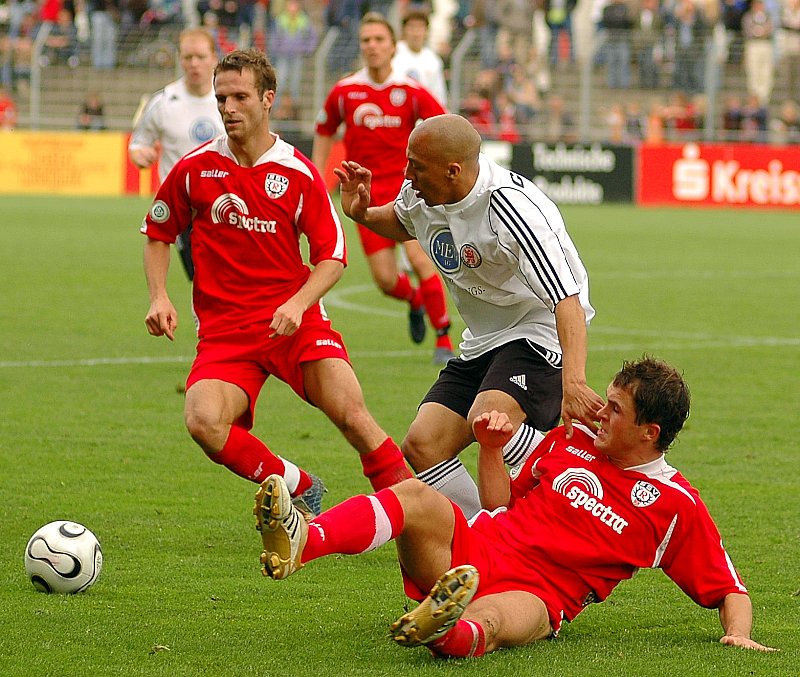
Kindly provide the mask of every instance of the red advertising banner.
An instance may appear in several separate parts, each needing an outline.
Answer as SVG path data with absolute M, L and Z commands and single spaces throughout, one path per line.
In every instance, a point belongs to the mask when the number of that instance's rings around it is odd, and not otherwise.
M 639 151 L 638 186 L 638 203 L 645 205 L 745 206 L 749 207 L 794 208 L 800 207 L 800 147 L 775 147 L 755 145 L 713 145 L 687 143 L 682 145 L 642 146 Z

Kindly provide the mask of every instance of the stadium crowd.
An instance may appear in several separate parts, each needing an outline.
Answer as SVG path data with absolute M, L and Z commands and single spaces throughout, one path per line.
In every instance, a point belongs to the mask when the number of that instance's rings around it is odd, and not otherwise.
M 614 90 L 614 104 L 603 111 L 609 142 L 691 138 L 703 134 L 709 78 L 716 80 L 715 90 L 724 92 L 725 105 L 714 112 L 719 139 L 751 142 L 800 143 L 797 112 L 800 95 L 800 0 L 479 0 L 107 0 L 5 0 L 0 5 L 0 53 L 3 86 L 16 97 L 24 96 L 29 85 L 33 44 L 44 24 L 49 28 L 41 63 L 86 64 L 98 69 L 112 69 L 123 63 L 123 52 L 136 44 L 138 51 L 183 27 L 204 25 L 214 36 L 221 55 L 238 46 L 266 49 L 286 85 L 276 101 L 276 119 L 300 119 L 312 104 L 302 96 L 303 61 L 312 55 L 329 28 L 339 29 L 328 60 L 331 75 L 339 76 L 358 67 L 358 20 L 367 11 L 380 11 L 399 29 L 406 13 L 421 10 L 430 15 L 426 47 L 440 59 L 447 77 L 454 45 L 472 28 L 476 37 L 476 64 L 457 104 L 447 100 L 478 127 L 484 137 L 515 141 L 526 138 L 572 141 L 577 133 L 577 93 L 581 64 L 590 59 L 598 75 L 592 83 Z

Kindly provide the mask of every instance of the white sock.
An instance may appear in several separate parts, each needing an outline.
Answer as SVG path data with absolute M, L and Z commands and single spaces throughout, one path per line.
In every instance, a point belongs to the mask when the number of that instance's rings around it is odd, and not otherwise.
M 291 462 L 279 456 L 278 457 L 282 462 L 284 466 L 283 478 L 291 495 L 297 490 L 300 479 L 300 472 L 298 467 Z
M 446 496 L 460 507 L 467 519 L 471 519 L 481 508 L 477 485 L 464 466 L 457 457 L 440 463 L 424 471 L 417 473 L 416 477 Z
M 544 437 L 543 433 L 524 423 L 519 426 L 512 439 L 503 447 L 503 458 L 506 464 L 512 467 L 522 465 L 535 448 L 541 441 Z

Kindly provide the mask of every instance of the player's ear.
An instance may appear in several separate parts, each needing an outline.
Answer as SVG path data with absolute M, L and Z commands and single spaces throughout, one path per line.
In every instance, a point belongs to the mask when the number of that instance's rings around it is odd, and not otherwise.
M 655 423 L 648 423 L 643 426 L 643 437 L 649 442 L 651 442 L 655 445 L 657 445 L 661 430 L 659 425 Z
M 448 165 L 447 174 L 448 178 L 452 179 L 456 179 L 460 174 L 462 170 L 461 165 L 457 163 L 451 163 Z

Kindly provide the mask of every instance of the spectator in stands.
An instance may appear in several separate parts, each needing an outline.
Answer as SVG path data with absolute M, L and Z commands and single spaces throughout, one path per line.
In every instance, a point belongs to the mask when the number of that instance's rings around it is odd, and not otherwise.
M 57 13 L 57 20 L 52 26 L 44 45 L 43 58 L 45 63 L 67 64 L 75 68 L 79 64 L 78 53 L 77 29 L 74 23 L 72 12 L 63 6 Z
M 500 87 L 495 70 L 486 69 L 478 72 L 475 77 L 473 84 L 461 105 L 462 115 L 467 118 L 482 136 L 491 138 L 494 133 L 496 121 L 494 110 L 494 102 Z
M 517 63 L 526 63 L 532 42 L 532 27 L 531 14 L 532 4 L 530 0 L 496 0 L 494 3 L 498 27 L 497 44 L 499 45 L 504 43 L 509 46 Z
M 682 141 L 691 140 L 696 138 L 698 128 L 694 105 L 685 92 L 678 91 L 673 93 L 670 102 L 663 110 L 666 130 L 670 139 Z
M 516 106 L 513 100 L 506 91 L 500 91 L 497 95 L 495 101 L 495 107 L 497 123 L 494 138 L 512 143 L 518 143 L 523 139 L 517 124 L 517 113 Z
M 741 100 L 739 96 L 735 94 L 729 94 L 725 100 L 724 107 L 722 113 L 722 141 L 738 141 L 740 136 L 742 125 L 742 109 Z
M 569 63 L 574 63 L 574 49 L 572 31 L 572 13 L 576 6 L 578 0 L 543 0 L 546 24 L 550 30 L 550 39 L 549 62 L 555 67 L 561 62 L 561 40 L 565 40 L 567 44 L 567 59 Z
M 725 30 L 728 49 L 728 61 L 733 64 L 740 64 L 742 57 L 743 46 L 742 29 L 742 17 L 747 10 L 749 5 L 749 0 L 721 0 L 722 4 L 721 9 L 721 20 Z
M 38 21 L 35 10 L 23 15 L 14 38 L 9 36 L 7 47 L 7 52 L 4 56 L 8 65 L 8 77 L 12 88 L 19 92 L 26 92 L 30 84 L 32 54 L 35 35 L 38 28 Z
M 800 0 L 783 0 L 783 7 L 781 13 L 782 53 L 781 65 L 782 69 L 781 78 L 788 91 L 794 96 L 800 95 Z
M 91 31 L 91 59 L 93 67 L 99 69 L 112 69 L 116 67 L 117 59 L 118 25 L 121 17 L 120 6 L 120 0 L 86 0 L 87 10 L 90 19 Z
M 17 110 L 16 105 L 11 95 L 5 87 L 0 84 L 0 129 L 10 130 L 15 128 L 17 123 Z
M 647 114 L 646 121 L 645 142 L 649 145 L 659 145 L 663 143 L 665 138 L 665 125 L 664 108 L 660 100 L 654 99 L 650 104 Z
M 494 67 L 496 59 L 495 51 L 497 36 L 496 6 L 492 0 L 472 0 L 470 11 L 465 20 L 465 27 L 478 30 L 478 38 L 481 68 L 487 69 Z
M 533 79 L 527 76 L 526 71 L 523 67 L 517 64 L 512 71 L 512 83 L 508 91 L 516 107 L 518 123 L 523 126 L 529 125 L 540 111 L 542 107 L 541 97 Z
M 673 88 L 692 94 L 703 91 L 705 67 L 704 57 L 705 53 L 705 40 L 709 33 L 709 27 L 701 10 L 694 0 L 678 0 L 672 16 L 674 21 L 675 33 L 675 54 L 673 78 Z
M 794 100 L 786 100 L 781 104 L 779 113 L 776 118 L 772 121 L 772 128 L 774 137 L 773 142 L 779 144 L 800 144 L 800 107 Z
M 659 0 L 642 0 L 636 20 L 634 34 L 634 41 L 637 57 L 639 77 L 639 86 L 643 89 L 654 89 L 659 87 L 660 69 L 663 58 L 664 23 L 659 4 Z
M 752 0 L 750 8 L 744 15 L 742 19 L 742 31 L 744 42 L 744 65 L 748 94 L 756 96 L 762 105 L 768 105 L 770 100 L 774 81 L 774 72 L 773 39 L 775 28 L 771 15 L 767 10 L 763 0 Z
M 148 6 L 146 10 L 142 15 L 140 21 L 140 26 L 144 28 L 155 27 L 167 25 L 178 25 L 183 21 L 181 0 L 148 0 Z
M 106 129 L 103 101 L 96 92 L 89 92 L 86 97 L 81 107 L 78 115 L 77 124 L 78 129 L 97 131 Z
M 605 119 L 607 130 L 606 143 L 619 145 L 623 143 L 625 134 L 625 125 L 626 121 L 624 107 L 619 103 L 613 103 L 605 114 Z
M 627 89 L 630 85 L 631 43 L 631 36 L 634 23 L 629 7 L 624 0 L 612 0 L 603 8 L 601 24 L 606 34 L 605 44 L 603 45 L 604 57 L 607 69 L 607 87 L 612 88 Z
M 642 111 L 641 105 L 638 100 L 632 99 L 627 104 L 625 110 L 625 131 L 624 138 L 627 143 L 639 143 L 645 139 L 647 126 L 647 121 Z
M 297 107 L 301 99 L 301 88 L 305 58 L 313 53 L 318 43 L 318 35 L 310 17 L 305 11 L 299 0 L 287 0 L 283 10 L 275 17 L 268 41 L 270 57 L 274 63 L 279 89 L 276 93 L 274 105 L 274 109 L 287 119 L 297 119 Z
M 213 39 L 216 53 L 223 55 L 229 53 L 238 47 L 234 36 L 229 35 L 228 28 L 220 26 L 219 15 L 212 10 L 208 10 L 203 14 L 202 23 L 202 28 L 206 30 Z
M 546 104 L 544 124 L 544 137 L 547 142 L 552 143 L 560 142 L 569 143 L 575 143 L 577 140 L 577 130 L 575 120 L 572 114 L 566 107 L 564 100 L 560 95 L 554 94 L 550 94 L 547 99 Z
M 421 83 L 443 106 L 447 106 L 447 91 L 442 58 L 427 44 L 429 21 L 427 13 L 417 10 L 413 10 L 406 13 L 402 20 L 402 39 L 398 41 L 392 63 L 393 69 Z
M 333 75 L 338 75 L 352 71 L 355 60 L 359 52 L 359 22 L 366 4 L 365 0 L 329 0 L 326 11 L 326 24 L 329 28 L 336 27 L 340 32 L 332 48 L 329 67 Z
M 741 139 L 743 142 L 756 143 L 766 143 L 768 140 L 768 111 L 766 105 L 763 104 L 759 96 L 755 94 L 749 94 L 742 108 L 742 116 Z

